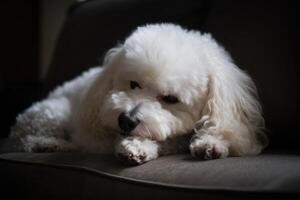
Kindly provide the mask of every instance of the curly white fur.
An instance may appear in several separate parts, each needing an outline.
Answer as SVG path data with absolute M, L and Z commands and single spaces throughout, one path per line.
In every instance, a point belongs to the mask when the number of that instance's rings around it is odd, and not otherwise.
M 122 44 L 108 51 L 102 67 L 95 67 L 77 78 L 68 82 L 54 90 L 45 100 L 34 104 L 28 109 L 17 117 L 17 121 L 11 132 L 10 139 L 17 141 L 16 149 L 28 151 L 59 150 L 75 150 L 98 152 L 115 152 L 117 156 L 132 163 L 139 164 L 156 158 L 160 155 L 175 153 L 177 148 L 173 148 L 179 143 L 168 141 L 185 135 L 192 136 L 189 148 L 193 156 L 205 159 L 222 158 L 229 156 L 236 156 L 255 155 L 261 152 L 264 146 L 257 138 L 266 138 L 262 131 L 264 127 L 260 104 L 257 100 L 256 88 L 250 77 L 236 66 L 223 48 L 208 34 L 202 34 L 197 31 L 189 31 L 172 24 L 158 24 L 140 27 Z M 124 137 L 120 137 L 120 133 L 125 132 L 120 129 L 118 118 L 121 113 L 125 113 L 138 120 L 139 124 Z M 179 102 L 170 104 L 162 99 L 169 95 L 176 96 Z M 138 83 L 139 87 L 134 89 L 129 86 L 131 81 Z

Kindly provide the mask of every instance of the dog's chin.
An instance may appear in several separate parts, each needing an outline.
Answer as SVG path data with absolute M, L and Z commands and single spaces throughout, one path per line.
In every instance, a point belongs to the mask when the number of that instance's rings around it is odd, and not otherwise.
M 158 130 L 153 130 L 149 128 L 144 128 L 144 126 L 139 126 L 135 129 L 130 132 L 126 132 L 122 130 L 118 127 L 114 126 L 107 126 L 106 125 L 105 130 L 110 135 L 114 137 L 120 137 L 124 138 L 129 137 L 135 137 L 148 139 L 150 140 L 161 141 L 165 139 L 163 132 L 159 132 Z
M 122 131 L 120 131 L 119 134 L 120 135 L 123 137 L 128 137 L 132 136 L 130 133 Z
M 118 138 L 122 137 L 121 138 L 133 137 L 146 138 L 151 139 L 153 138 L 147 135 L 147 137 L 145 134 L 137 132 L 138 131 L 126 132 L 125 131 L 115 128 L 107 128 L 106 131 L 110 133 L 108 134 L 112 136 L 113 137 Z
M 134 137 L 152 140 L 156 140 L 156 138 L 149 134 L 145 134 L 143 131 L 142 133 L 134 131 L 129 133 L 128 132 L 120 131 L 118 133 L 120 137 L 125 138 L 130 137 Z
M 139 134 L 134 133 L 130 133 L 122 131 L 120 131 L 118 132 L 119 136 L 120 136 L 124 138 L 129 137 L 135 137 L 144 138 L 148 138 L 144 136 Z

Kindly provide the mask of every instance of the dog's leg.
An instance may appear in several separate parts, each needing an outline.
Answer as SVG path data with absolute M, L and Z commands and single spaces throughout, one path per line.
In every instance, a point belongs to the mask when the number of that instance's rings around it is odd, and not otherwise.
M 35 103 L 21 114 L 19 114 L 16 120 L 16 124 L 11 129 L 10 137 L 5 141 L 6 146 L 5 151 L 67 151 L 73 149 L 73 146 L 70 141 L 74 123 L 71 118 L 76 114 L 82 95 L 89 86 L 102 71 L 101 67 L 95 67 L 72 80 L 67 82 L 53 90 L 45 100 Z
M 159 145 L 156 141 L 150 140 L 146 138 L 136 137 L 127 137 L 119 140 L 117 143 L 115 152 L 117 157 L 121 160 L 127 163 L 132 165 L 136 165 L 144 163 L 151 160 L 156 159 L 159 155 Z
M 51 98 L 34 104 L 23 113 L 18 116 L 17 119 L 16 124 L 12 127 L 10 137 L 10 143 L 14 143 L 17 145 L 12 145 L 12 151 L 54 151 L 66 149 L 70 148 L 69 142 L 67 140 L 69 139 L 66 131 L 70 118 L 70 103 L 68 99 L 64 97 L 59 98 Z
M 150 140 L 146 138 L 135 137 L 131 137 L 123 138 L 119 140 L 116 146 L 116 156 L 121 160 L 126 162 L 130 164 L 137 165 L 157 158 L 160 156 L 181 153 L 187 153 L 189 149 L 188 150 L 188 146 L 192 136 L 191 134 L 185 134 L 187 135 L 182 135 L 170 138 L 164 141 L 156 141 Z
M 75 146 L 69 141 L 66 140 L 62 138 L 57 137 L 43 136 L 35 136 L 29 135 L 23 138 L 22 139 L 22 143 L 24 147 L 24 150 L 28 152 L 65 152 L 72 151 L 76 150 Z
M 193 157 L 201 159 L 210 160 L 210 159 L 223 158 L 227 157 L 229 153 L 229 145 L 227 141 L 222 138 L 222 135 L 215 134 L 209 133 L 205 131 L 200 131 L 193 136 L 191 140 L 190 147 L 190 151 Z

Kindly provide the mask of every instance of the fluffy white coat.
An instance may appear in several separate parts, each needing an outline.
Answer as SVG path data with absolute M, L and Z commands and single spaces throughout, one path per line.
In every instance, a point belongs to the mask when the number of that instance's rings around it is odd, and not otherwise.
M 16 150 L 35 151 L 65 151 L 114 152 L 120 159 L 133 164 L 140 164 L 163 155 L 189 150 L 193 156 L 202 159 L 224 158 L 228 156 L 237 156 L 258 155 L 265 145 L 259 139 L 267 139 L 262 131 L 264 127 L 260 104 L 257 100 L 256 88 L 250 77 L 236 66 L 223 48 L 208 34 L 203 34 L 197 31 L 189 31 L 172 24 L 156 24 L 140 27 L 127 38 L 124 43 L 108 51 L 103 66 L 93 68 L 74 79 L 58 87 L 45 99 L 34 104 L 23 113 L 18 116 L 16 124 L 12 128 L 10 138 Z M 119 118 L 122 112 L 129 117 L 138 121 L 138 125 L 132 130 L 124 132 L 121 127 Z M 174 102 L 169 102 L 165 99 L 172 96 Z

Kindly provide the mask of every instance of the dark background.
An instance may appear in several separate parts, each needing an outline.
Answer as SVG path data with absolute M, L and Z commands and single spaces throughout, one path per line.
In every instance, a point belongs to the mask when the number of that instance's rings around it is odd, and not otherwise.
M 39 10 L 38 1 L 13 0 L 9 1 L 4 1 L 0 3 L 0 20 L 1 25 L 0 38 L 1 59 L 0 60 L 0 84 L 1 126 L 1 136 L 6 136 L 9 131 L 9 127 L 13 124 L 16 114 L 31 104 L 31 102 L 37 99 L 39 95 L 39 91 L 41 87 L 41 82 L 38 75 L 39 73 L 38 58 L 39 54 L 38 43 L 39 36 L 38 31 Z
M 13 123 L 16 115 L 35 101 L 45 97 L 47 91 L 51 89 L 56 85 L 75 76 L 89 67 L 97 64 L 107 50 L 124 39 L 136 26 L 153 22 L 175 22 L 185 27 L 212 33 L 215 38 L 228 50 L 239 67 L 246 70 L 252 77 L 257 85 L 263 108 L 268 133 L 270 137 L 270 148 L 299 149 L 299 94 L 298 89 L 299 47 L 299 23 L 298 14 L 299 6 L 293 1 L 228 0 L 204 1 L 169 1 L 147 0 L 143 1 L 133 0 L 122 1 L 118 0 L 107 1 L 95 0 L 77 4 L 69 10 L 68 17 L 63 28 L 46 78 L 41 79 L 39 75 L 41 69 L 39 65 L 40 45 L 40 1 L 13 0 L 0 2 L 1 33 L 0 31 L 1 45 L 0 74 L 1 136 L 5 137 L 9 132 L 9 128 Z M 81 13 L 77 6 L 85 6 L 90 7 L 86 13 Z

